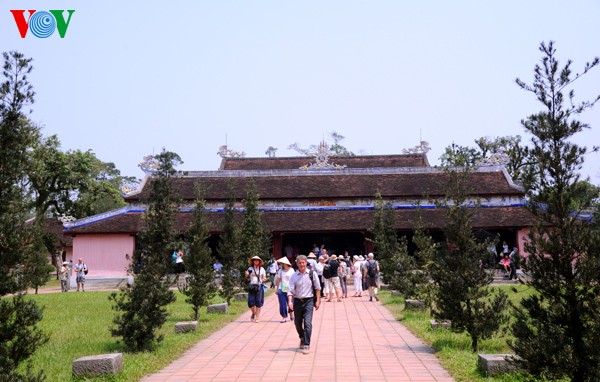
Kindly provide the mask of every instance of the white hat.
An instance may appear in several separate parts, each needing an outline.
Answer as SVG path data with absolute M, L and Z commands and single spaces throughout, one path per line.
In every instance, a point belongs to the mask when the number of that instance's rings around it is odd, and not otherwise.
M 360 254 L 359 259 L 360 261 L 364 261 L 366 259 L 361 255 Z
M 338 258 L 338 259 L 343 260 L 345 259 L 343 255 L 340 255 Z
M 66 261 L 65 260 L 62 264 L 64 265 L 68 265 L 70 263 Z
M 283 256 L 283 257 L 277 260 L 278 263 L 285 264 L 289 266 L 291 266 L 291 264 L 287 258 L 288 257 Z

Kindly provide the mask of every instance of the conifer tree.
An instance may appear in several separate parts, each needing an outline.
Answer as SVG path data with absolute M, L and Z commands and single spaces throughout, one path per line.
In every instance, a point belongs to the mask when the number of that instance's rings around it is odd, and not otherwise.
M 194 212 L 194 219 L 188 232 L 189 250 L 185 257 L 187 277 L 185 287 L 181 292 L 187 297 L 186 302 L 192 305 L 193 315 L 193 320 L 198 320 L 200 312 L 200 307 L 207 305 L 216 292 L 216 288 L 212 263 L 211 249 L 208 245 L 208 241 L 210 234 L 208 224 L 205 215 L 205 202 L 202 196 L 202 192 L 200 189 Z
M 254 184 L 252 181 L 248 183 L 246 197 L 243 201 L 244 205 L 243 222 L 240 237 L 240 252 L 248 258 L 255 256 L 260 256 L 263 260 L 267 260 L 270 255 L 270 250 L 271 246 L 269 233 L 261 218 L 261 213 L 258 208 L 259 198 Z
M 419 216 L 414 225 L 414 233 L 412 241 L 416 248 L 415 255 L 415 260 L 417 264 L 421 264 L 419 276 L 416 277 L 416 285 L 415 296 L 420 300 L 424 301 L 425 305 L 431 307 L 432 305 L 432 298 L 435 285 L 429 282 L 430 278 L 429 271 L 429 266 L 435 262 L 437 252 L 439 249 L 439 244 L 435 242 L 431 236 L 426 231 L 427 227 L 421 215 L 421 210 L 419 210 Z
M 218 251 L 223 266 L 222 271 L 222 284 L 219 292 L 221 297 L 225 299 L 229 306 L 237 289 L 241 287 L 241 269 L 244 264 L 239 251 L 239 229 L 236 223 L 235 214 L 236 216 L 235 201 L 235 185 L 233 179 L 231 179 L 228 186 L 228 199 L 225 207 L 223 233 L 221 236 L 217 251 Z
M 434 301 L 433 315 L 436 319 L 451 320 L 451 330 L 458 332 L 466 331 L 471 339 L 472 352 L 477 352 L 479 340 L 488 338 L 495 333 L 508 318 L 506 314 L 507 296 L 502 290 L 494 294 L 489 286 L 493 277 L 486 272 L 481 263 L 485 261 L 487 244 L 477 242 L 472 229 L 470 203 L 466 198 L 467 193 L 466 184 L 468 168 L 461 172 L 450 171 L 446 191 L 446 199 L 437 207 L 446 209 L 446 222 L 443 230 L 446 238 L 446 243 L 440 246 L 436 257 L 430 263 L 428 268 L 435 286 L 433 297 Z
M 534 81 L 530 86 L 519 79 L 515 80 L 521 88 L 532 93 L 543 105 L 543 110 L 522 120 L 523 127 L 532 134 L 530 151 L 536 164 L 525 173 L 524 182 L 530 210 L 539 220 L 531 229 L 525 247 L 526 255 L 525 270 L 531 277 L 530 284 L 537 292 L 522 300 L 516 308 L 515 321 L 512 327 L 515 340 L 509 344 L 520 358 L 517 363 L 534 375 L 555 379 L 568 378 L 573 382 L 600 381 L 600 298 L 600 236 L 597 227 L 581 217 L 581 211 L 589 208 L 593 201 L 579 183 L 579 174 L 587 149 L 574 144 L 570 139 L 589 126 L 576 118 L 600 99 L 576 103 L 571 84 L 600 63 L 598 58 L 586 64 L 582 72 L 573 76 L 570 59 L 562 68 L 557 58 L 553 42 L 540 44 L 541 63 L 534 66 Z
M 3 53 L 3 74 L 5 81 L 0 84 L 0 297 L 10 293 L 17 293 L 9 298 L 0 298 L 0 375 L 3 380 L 10 381 L 39 382 L 45 379 L 43 371 L 35 374 L 28 368 L 19 367 L 34 353 L 36 349 L 47 341 L 48 337 L 36 327 L 43 317 L 43 310 L 32 300 L 26 300 L 21 292 L 23 279 L 18 277 L 19 270 L 23 270 L 24 254 L 28 246 L 37 239 L 32 230 L 32 225 L 26 225 L 27 211 L 27 201 L 25 197 L 25 190 L 20 186 L 25 182 L 27 153 L 38 137 L 39 132 L 29 121 L 23 109 L 34 102 L 34 90 L 27 77 L 32 70 L 31 59 L 18 52 Z
M 406 297 L 413 297 L 417 294 L 416 289 L 418 273 L 415 273 L 418 267 L 413 257 L 408 254 L 407 242 L 405 237 L 398 238 L 395 225 L 396 227 L 394 211 L 390 203 L 386 203 L 379 192 L 375 196 L 375 210 L 373 227 L 371 230 L 374 235 L 374 239 L 376 259 L 378 259 L 383 280 L 390 288 L 398 291 Z
M 174 225 L 175 215 L 178 211 L 178 200 L 173 193 L 172 180 L 176 173 L 174 166 L 182 162 L 177 154 L 164 150 L 154 158 L 158 163 L 158 168 L 151 180 L 150 191 L 145 218 L 146 227 L 139 235 L 139 249 L 134 255 L 130 271 L 135 274 L 134 284 L 128 286 L 118 294 L 114 293 L 108 298 L 115 303 L 113 308 L 121 313 L 114 318 L 114 326 L 111 330 L 111 335 L 121 337 L 127 349 L 133 351 L 144 351 L 153 349 L 157 343 L 163 339 L 163 335 L 157 335 L 157 330 L 161 328 L 168 316 L 167 305 L 175 301 L 175 294 L 168 289 L 172 282 L 168 277 L 171 267 L 171 255 L 169 250 L 175 240 Z

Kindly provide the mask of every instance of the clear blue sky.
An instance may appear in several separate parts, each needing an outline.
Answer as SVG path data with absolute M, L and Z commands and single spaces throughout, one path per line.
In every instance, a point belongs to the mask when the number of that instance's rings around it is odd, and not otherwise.
M 137 165 L 145 155 L 165 149 L 178 153 L 184 161 L 181 170 L 216 170 L 221 162 L 216 150 L 227 140 L 229 147 L 252 156 L 263 156 L 268 146 L 278 147 L 277 157 L 296 155 L 286 147 L 297 141 L 302 147 L 317 143 L 332 130 L 347 137 L 343 144 L 358 154 L 393 154 L 418 144 L 420 137 L 430 142 L 429 160 L 434 165 L 448 144 L 470 145 L 480 136 L 520 135 L 529 140 L 519 121 L 542 108 L 532 95 L 519 89 L 514 82 L 516 76 L 530 83 L 534 64 L 540 60 L 539 42 L 554 40 L 561 60 L 572 59 L 574 72 L 600 53 L 598 25 L 600 1 L 493 1 L 283 0 L 139 1 L 4 0 L 0 6 L 0 51 L 18 50 L 34 59 L 35 70 L 30 79 L 37 92 L 32 119 L 43 126 L 44 135 L 58 134 L 64 149 L 92 149 L 101 160 L 114 162 L 124 175 L 143 176 Z M 10 9 L 76 9 L 64 40 L 56 34 L 46 39 L 20 37 Z M 589 146 L 600 145 L 600 105 L 580 118 L 593 127 L 578 136 L 576 142 Z M 600 68 L 576 83 L 575 93 L 582 101 L 600 93 Z M 588 154 L 584 173 L 600 184 L 600 154 Z

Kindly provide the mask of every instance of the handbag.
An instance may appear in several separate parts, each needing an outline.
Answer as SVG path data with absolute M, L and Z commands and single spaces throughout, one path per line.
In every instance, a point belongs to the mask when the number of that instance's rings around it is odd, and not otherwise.
M 259 284 L 250 284 L 248 289 L 249 293 L 257 293 L 259 290 Z

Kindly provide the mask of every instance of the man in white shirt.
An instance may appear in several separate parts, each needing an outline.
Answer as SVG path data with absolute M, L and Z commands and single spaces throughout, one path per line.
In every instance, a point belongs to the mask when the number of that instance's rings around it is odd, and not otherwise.
M 320 305 L 320 292 L 321 286 L 315 272 L 307 269 L 307 256 L 301 255 L 296 258 L 298 269 L 292 276 L 290 280 L 288 292 L 288 307 L 293 310 L 295 315 L 294 320 L 295 326 L 300 339 L 300 349 L 305 354 L 309 354 L 312 329 L 312 318 L 314 309 L 318 310 Z

